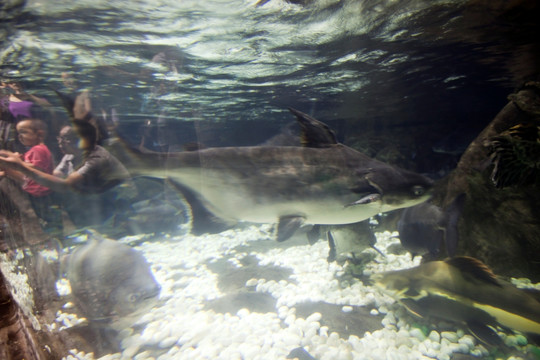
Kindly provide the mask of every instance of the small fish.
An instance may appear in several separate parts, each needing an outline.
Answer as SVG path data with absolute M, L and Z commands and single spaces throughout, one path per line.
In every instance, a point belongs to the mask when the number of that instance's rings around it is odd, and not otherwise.
M 373 279 L 378 286 L 402 303 L 410 312 L 418 316 L 435 318 L 466 324 L 474 335 L 484 342 L 491 345 L 501 345 L 501 340 L 490 328 L 498 325 L 532 335 L 534 338 L 540 336 L 540 303 L 537 297 L 526 291 L 518 288 L 494 275 L 488 267 L 477 259 L 469 257 L 456 257 L 441 261 L 432 261 L 410 269 L 389 272 L 373 275 Z
M 88 240 L 86 244 L 78 246 L 69 254 L 65 256 L 62 262 L 63 271 L 70 283 L 74 302 L 79 310 L 91 323 L 115 329 L 121 329 L 127 325 L 132 323 L 142 314 L 150 309 L 157 301 L 160 291 L 160 287 L 154 277 L 146 260 L 141 253 L 126 245 L 103 237 L 95 231 L 87 230 Z
M 443 245 L 446 244 L 446 251 L 449 256 L 454 256 L 457 248 L 458 236 L 457 225 L 465 199 L 465 194 L 460 194 L 445 210 L 429 202 L 427 202 L 405 209 L 402 214 L 398 223 L 399 238 L 403 247 L 411 253 L 413 257 L 418 255 L 433 259 L 437 258 Z

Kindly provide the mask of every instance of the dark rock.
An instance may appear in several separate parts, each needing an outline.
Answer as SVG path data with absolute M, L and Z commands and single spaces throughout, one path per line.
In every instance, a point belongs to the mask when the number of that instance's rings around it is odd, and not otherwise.
M 504 276 L 527 277 L 534 281 L 540 281 L 540 222 L 538 216 L 540 212 L 540 184 L 534 183 L 497 188 L 491 179 L 492 165 L 490 161 L 490 141 L 515 125 L 524 124 L 540 124 L 540 116 L 534 112 L 526 111 L 511 100 L 469 146 L 461 158 L 456 169 L 451 173 L 446 182 L 440 185 L 436 197 L 443 206 L 449 205 L 459 194 L 466 193 L 466 199 L 459 226 L 459 234 L 458 255 L 468 255 L 479 259 L 488 265 L 496 273 Z M 540 92 L 530 87 L 525 87 L 509 99 L 535 98 L 538 102 Z
M 296 316 L 306 318 L 315 312 L 319 312 L 322 316 L 320 322 L 321 326 L 327 326 L 329 329 L 329 333 L 334 332 L 339 333 L 341 337 L 346 338 L 351 335 L 355 335 L 361 338 L 367 331 L 372 332 L 382 328 L 381 322 L 383 315 L 370 315 L 371 308 L 363 306 L 352 306 L 353 310 L 347 313 L 342 311 L 343 305 L 339 305 L 322 302 L 307 302 L 296 305 Z
M 219 313 L 229 313 L 234 315 L 240 310 L 244 308 L 248 309 L 251 312 L 262 313 L 275 312 L 275 307 L 276 301 L 270 294 L 264 293 L 259 293 L 252 291 L 239 291 L 208 302 L 205 306 L 206 309 L 211 309 Z

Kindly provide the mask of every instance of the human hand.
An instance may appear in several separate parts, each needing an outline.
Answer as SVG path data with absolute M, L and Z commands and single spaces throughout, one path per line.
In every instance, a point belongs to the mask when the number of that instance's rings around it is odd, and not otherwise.
M 0 150 L 0 167 L 5 168 L 18 169 L 23 166 L 24 166 L 21 156 L 21 154 L 5 150 Z

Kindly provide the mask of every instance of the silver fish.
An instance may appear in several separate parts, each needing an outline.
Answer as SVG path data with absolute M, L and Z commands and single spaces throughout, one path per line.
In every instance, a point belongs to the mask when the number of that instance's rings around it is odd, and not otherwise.
M 62 266 L 71 287 L 74 303 L 82 314 L 93 324 L 101 325 L 115 329 L 121 329 L 127 325 L 132 323 L 142 314 L 150 309 L 157 301 L 160 291 L 160 287 L 156 281 L 146 260 L 141 253 L 124 244 L 104 238 L 95 231 L 88 230 L 88 242 L 77 247 L 63 259 Z
M 212 215 L 231 222 L 244 221 L 258 223 L 278 223 L 277 240 L 282 241 L 290 237 L 302 224 L 347 224 L 361 221 L 379 213 L 416 205 L 428 199 L 432 181 L 422 175 L 386 164 L 370 158 L 342 144 L 337 143 L 334 133 L 323 123 L 297 110 L 290 109 L 302 127 L 302 146 L 271 146 L 211 148 L 187 152 L 163 154 L 153 153 L 138 153 L 130 169 L 131 173 L 169 179 L 179 188 L 190 203 L 198 202 Z M 210 227 L 207 222 L 199 226 L 194 213 L 193 232 L 204 233 Z

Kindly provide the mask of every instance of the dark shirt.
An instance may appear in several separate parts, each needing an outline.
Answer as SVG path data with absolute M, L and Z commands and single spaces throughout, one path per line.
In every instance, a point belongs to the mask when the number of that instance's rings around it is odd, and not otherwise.
M 78 191 L 85 193 L 101 193 L 121 183 L 130 178 L 129 172 L 119 160 L 98 144 L 85 158 L 81 167 L 74 170 L 83 176 L 83 181 L 75 186 Z

